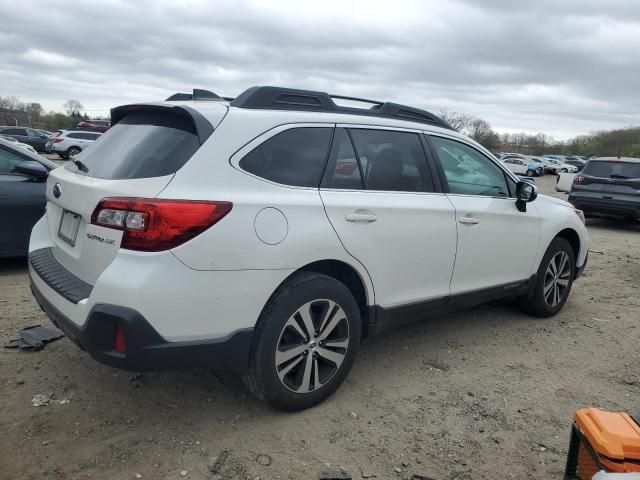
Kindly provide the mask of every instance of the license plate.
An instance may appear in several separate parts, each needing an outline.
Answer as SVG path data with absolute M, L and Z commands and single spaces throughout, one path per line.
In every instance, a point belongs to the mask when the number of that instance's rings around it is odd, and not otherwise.
M 73 213 L 64 209 L 58 232 L 58 237 L 70 245 L 75 246 L 77 236 L 80 224 L 80 215 Z

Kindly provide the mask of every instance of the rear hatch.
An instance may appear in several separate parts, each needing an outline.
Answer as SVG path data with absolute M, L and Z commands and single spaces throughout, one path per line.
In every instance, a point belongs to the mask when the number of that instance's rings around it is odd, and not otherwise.
M 102 200 L 107 197 L 155 198 L 169 184 L 175 173 L 193 156 L 223 118 L 227 109 L 222 105 L 212 121 L 209 109 L 208 120 L 191 108 L 178 105 L 163 104 L 159 105 L 129 105 L 112 110 L 112 128 L 63 167 L 53 171 L 47 181 L 47 217 L 49 233 L 54 245 L 52 252 L 59 263 L 76 276 L 92 285 L 116 256 L 123 235 L 121 231 L 92 224 L 92 215 Z
M 573 193 L 578 193 L 584 196 L 607 199 L 625 197 L 639 198 L 640 194 L 640 162 L 635 162 L 612 160 L 590 160 L 574 181 Z

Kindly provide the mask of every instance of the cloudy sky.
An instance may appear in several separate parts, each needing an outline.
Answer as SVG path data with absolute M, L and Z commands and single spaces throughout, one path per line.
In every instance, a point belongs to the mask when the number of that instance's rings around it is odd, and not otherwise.
M 110 107 L 129 102 L 163 99 L 174 92 L 203 87 L 225 96 L 234 96 L 251 85 L 276 85 L 325 90 L 332 93 L 401 102 L 437 111 L 444 109 L 473 114 L 488 120 L 498 132 L 544 132 L 560 140 L 597 130 L 640 123 L 640 0 L 517 0 L 317 1 L 144 1 L 0 0 L 0 96 L 13 96 L 57 110 L 70 98 L 81 100 L 89 115 L 107 114 Z

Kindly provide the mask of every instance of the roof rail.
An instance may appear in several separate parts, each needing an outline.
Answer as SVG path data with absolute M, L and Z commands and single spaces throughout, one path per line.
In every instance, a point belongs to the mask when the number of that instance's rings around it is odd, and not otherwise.
M 256 86 L 248 89 L 233 100 L 229 105 L 241 108 L 329 112 L 391 118 L 433 125 L 449 129 L 453 129 L 445 121 L 428 111 L 390 102 L 383 102 L 347 96 L 333 95 L 323 92 L 267 86 Z M 340 99 L 372 104 L 371 108 L 360 108 L 339 106 L 332 99 Z
M 176 93 L 167 98 L 166 101 L 222 101 L 226 100 L 226 99 L 210 91 L 201 89 L 193 89 L 193 94 L 185 93 Z

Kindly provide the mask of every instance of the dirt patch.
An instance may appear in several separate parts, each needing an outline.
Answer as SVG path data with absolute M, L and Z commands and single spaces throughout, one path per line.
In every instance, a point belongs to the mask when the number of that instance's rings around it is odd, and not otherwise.
M 510 302 L 499 302 L 415 324 L 366 342 L 351 374 L 337 393 L 322 405 L 294 415 L 277 412 L 250 396 L 240 382 L 231 377 L 204 371 L 135 375 L 98 364 L 64 338 L 35 353 L 0 349 L 0 439 L 0 479 L 133 479 L 223 478 L 228 479 L 316 479 L 320 470 L 344 468 L 358 478 L 404 478 L 416 473 L 439 479 L 562 479 L 572 413 L 578 408 L 591 405 L 640 412 L 640 329 L 638 322 L 640 311 L 640 226 L 593 218 L 588 224 L 593 246 L 586 275 L 575 284 L 565 309 L 553 319 L 541 320 L 524 315 Z M 30 296 L 25 261 L 3 260 L 0 266 L 0 339 L 6 343 L 23 327 L 48 321 Z M 225 450 L 230 452 L 217 474 L 210 472 L 211 460 Z M 51 394 L 53 401 L 38 408 L 31 403 L 37 394 Z M 542 191 L 550 192 L 556 178 L 550 176 L 536 180 Z

